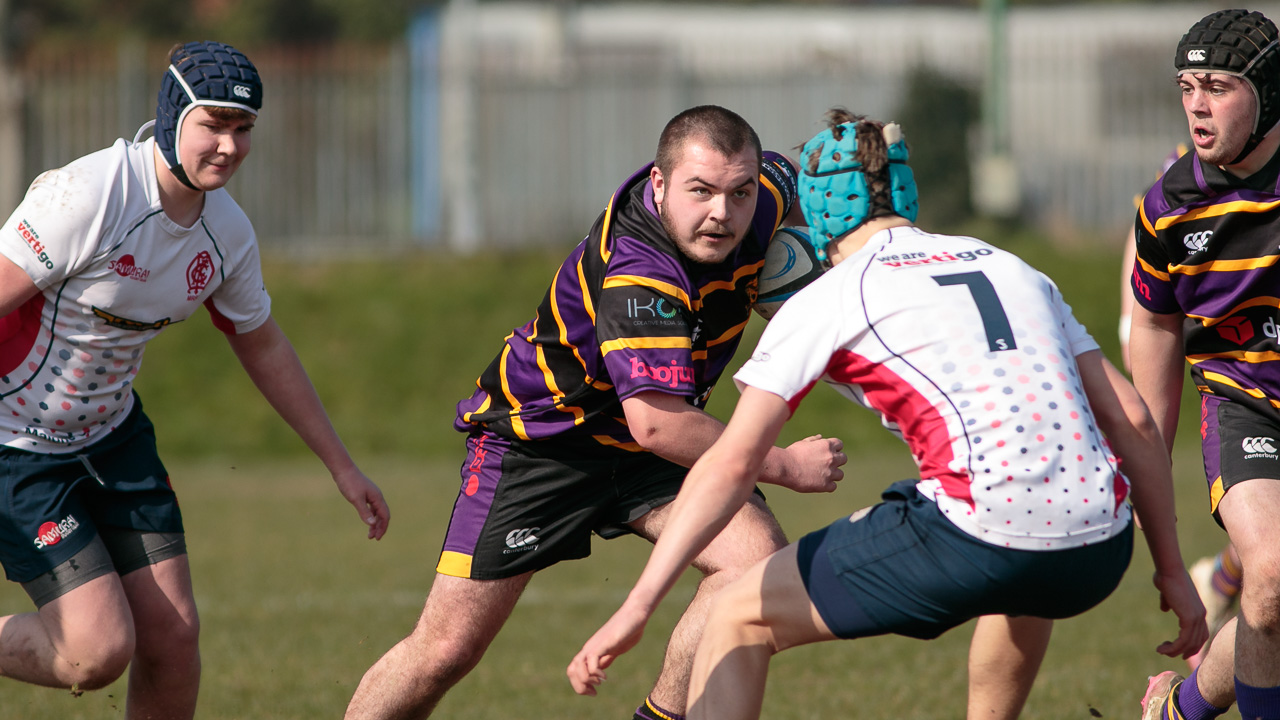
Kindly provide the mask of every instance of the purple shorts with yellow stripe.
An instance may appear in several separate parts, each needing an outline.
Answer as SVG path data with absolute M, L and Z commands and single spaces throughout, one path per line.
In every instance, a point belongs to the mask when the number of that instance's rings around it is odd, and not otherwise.
M 479 430 L 467 438 L 467 457 L 461 468 L 461 484 L 437 568 L 440 574 L 475 579 L 500 579 L 543 569 L 561 561 L 588 557 L 592 532 L 607 539 L 631 532 L 628 523 L 675 499 L 688 469 L 649 453 L 604 446 L 589 440 L 575 441 L 559 440 L 517 441 Z
M 1262 478 L 1280 479 L 1280 422 L 1245 405 L 1217 396 L 1203 395 L 1201 399 L 1201 420 L 1200 427 L 1205 474 L 1210 493 L 1210 508 L 1215 519 L 1221 525 L 1218 509 L 1221 499 L 1231 487 L 1246 480 Z

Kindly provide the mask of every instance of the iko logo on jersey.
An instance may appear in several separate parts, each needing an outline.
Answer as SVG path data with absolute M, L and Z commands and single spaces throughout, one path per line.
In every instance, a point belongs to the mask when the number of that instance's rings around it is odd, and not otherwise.
M 666 319 L 676 318 L 678 312 L 675 308 L 665 309 L 666 302 L 664 298 L 651 299 L 643 305 L 636 299 L 632 298 L 627 300 L 627 313 L 630 318 L 648 317 L 652 318 L 659 317 Z
M 46 268 L 52 270 L 54 266 L 42 243 L 32 225 L 27 220 L 20 220 L 15 228 L 19 235 L 27 244 L 40 261 L 45 264 Z
M 1184 236 L 1183 242 L 1186 247 L 1194 252 L 1201 251 L 1214 234 L 1213 230 L 1197 232 L 1188 234 Z
M 508 533 L 505 539 L 505 543 L 509 549 L 503 551 L 504 554 L 509 554 L 515 552 L 522 552 L 536 549 L 539 538 L 536 533 L 540 531 L 539 527 L 514 530 Z
M 1274 439 L 1270 437 L 1247 437 L 1242 440 L 1242 450 L 1245 452 L 1244 459 L 1253 459 L 1257 458 L 1278 459 L 1277 450 Z
M 72 533 L 80 526 L 77 520 L 71 514 L 56 523 L 49 521 L 44 523 L 38 528 L 37 535 L 33 542 L 36 548 L 41 550 L 58 544 Z

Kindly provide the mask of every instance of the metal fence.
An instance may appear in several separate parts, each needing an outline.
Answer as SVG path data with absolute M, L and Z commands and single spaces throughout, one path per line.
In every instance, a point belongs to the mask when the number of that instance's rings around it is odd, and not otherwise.
M 267 93 L 252 152 L 229 189 L 253 220 L 265 247 L 283 250 L 336 249 L 373 254 L 408 246 L 438 246 L 466 250 L 576 241 L 623 177 L 652 157 L 658 133 L 668 117 L 693 104 L 712 102 L 734 108 L 755 125 L 767 147 L 789 150 L 815 132 L 824 109 L 837 105 L 889 119 L 902 101 L 905 72 L 925 65 L 979 89 L 985 81 L 991 26 L 977 10 L 942 8 L 537 4 L 457 0 L 407 27 L 405 41 L 381 47 L 245 48 L 263 74 Z M 1190 24 L 1216 6 L 1202 3 L 1014 9 L 1007 21 L 1007 141 L 1015 164 L 1021 215 L 1062 235 L 1119 232 L 1132 216 L 1132 197 L 1149 183 L 1163 156 L 1187 133 L 1172 78 L 1173 45 Z M 5 159 L 3 173 L 21 173 L 23 188 L 36 174 L 134 133 L 151 115 L 167 48 L 125 42 L 113 47 L 30 53 L 19 68 L 21 159 Z

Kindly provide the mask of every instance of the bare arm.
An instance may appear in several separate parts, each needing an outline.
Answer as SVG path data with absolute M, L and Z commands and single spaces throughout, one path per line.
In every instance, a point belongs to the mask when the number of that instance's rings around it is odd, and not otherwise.
M 1176 434 L 1184 374 L 1182 314 L 1154 314 L 1139 303 L 1133 304 L 1129 355 L 1136 389 L 1148 407 L 1163 438 L 1167 451 L 1171 452 Z
M 1187 657 L 1199 650 L 1208 636 L 1204 608 L 1185 570 L 1177 539 L 1172 477 L 1168 452 L 1157 426 L 1138 393 L 1100 351 L 1094 350 L 1077 357 L 1086 394 L 1099 426 L 1121 462 L 1121 469 L 1131 482 L 1131 500 L 1142 521 L 1142 529 L 1155 566 L 1154 584 L 1160 592 L 1162 610 L 1173 610 L 1178 617 L 1180 628 L 1178 638 L 1161 644 L 1156 650 L 1166 655 Z
M 709 414 L 688 404 L 683 397 L 655 391 L 647 391 L 625 399 L 622 403 L 630 431 L 642 447 L 674 463 L 690 467 L 713 445 L 725 430 L 725 425 Z M 826 439 L 818 435 L 794 443 L 786 448 L 770 447 L 764 456 L 759 471 L 759 481 L 782 486 L 801 492 L 830 492 L 836 490 L 836 482 L 844 477 L 840 467 L 848 460 L 842 452 L 842 442 L 836 438 Z
M 748 387 L 740 399 L 729 424 L 719 438 L 693 466 L 674 504 L 668 521 L 640 578 L 620 609 L 584 646 L 566 670 L 576 692 L 594 696 L 595 686 L 605 679 L 604 669 L 641 639 L 644 626 L 658 604 L 690 563 L 725 526 L 750 495 L 758 473 L 790 412 L 785 400 L 768 392 Z
M 15 310 L 40 291 L 25 271 L 3 255 L 0 255 L 0 317 L 6 316 Z
M 264 325 L 248 333 L 227 336 L 229 343 L 249 376 L 262 394 L 276 411 L 325 465 L 341 493 L 357 510 L 369 528 L 369 538 L 380 539 L 386 531 L 389 520 L 389 510 L 380 490 L 357 467 L 340 440 L 293 347 L 274 319 L 270 317 Z
M 1125 242 L 1121 266 L 1120 303 L 1119 335 L 1122 360 L 1126 370 L 1132 371 L 1129 353 L 1133 307 L 1136 303 L 1134 299 L 1130 281 L 1136 256 L 1136 244 L 1134 227 L 1130 226 Z

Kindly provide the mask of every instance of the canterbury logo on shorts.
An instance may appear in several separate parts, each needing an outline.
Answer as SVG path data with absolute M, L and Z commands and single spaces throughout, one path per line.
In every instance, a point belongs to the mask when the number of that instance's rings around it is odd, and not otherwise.
M 1242 449 L 1245 453 L 1245 459 L 1260 457 L 1276 458 L 1277 449 L 1275 445 L 1275 439 L 1268 437 L 1247 437 L 1242 440 Z
M 506 535 L 505 542 L 509 549 L 502 551 L 505 553 L 518 552 L 536 549 L 539 539 L 536 534 L 541 529 L 536 527 L 534 528 L 527 528 L 511 531 Z

